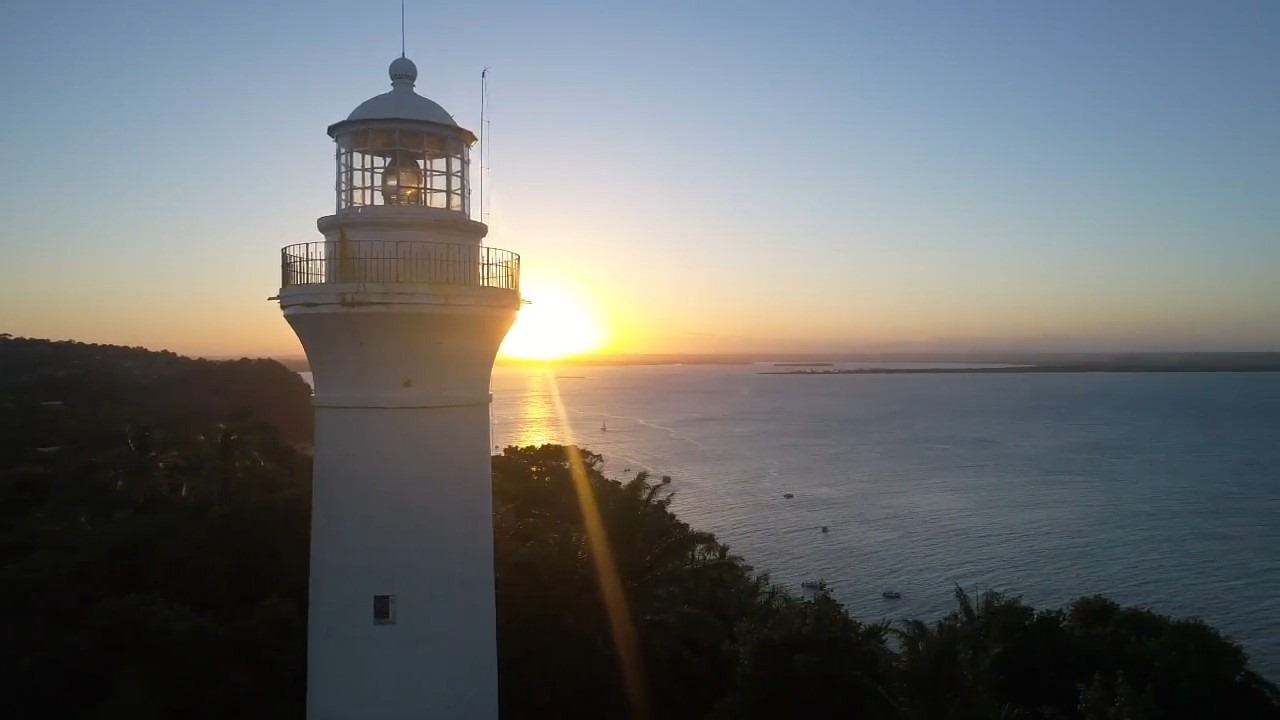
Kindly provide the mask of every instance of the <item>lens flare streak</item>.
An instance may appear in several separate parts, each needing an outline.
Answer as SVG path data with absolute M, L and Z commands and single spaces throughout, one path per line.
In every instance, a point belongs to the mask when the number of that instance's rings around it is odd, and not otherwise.
M 581 510 L 590 550 L 608 617 L 633 718 L 644 720 L 649 718 L 647 697 L 640 651 L 626 596 L 608 540 L 606 530 L 591 487 L 587 471 L 573 434 L 554 376 L 548 371 L 547 376 L 556 412 L 562 428 L 570 471 Z

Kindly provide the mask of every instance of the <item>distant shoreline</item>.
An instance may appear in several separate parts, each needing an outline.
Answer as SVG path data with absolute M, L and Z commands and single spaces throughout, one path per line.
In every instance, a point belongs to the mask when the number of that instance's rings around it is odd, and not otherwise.
M 816 376 L 843 375 L 926 374 L 969 374 L 1086 373 L 1200 373 L 1211 372 L 1250 373 L 1280 372 L 1280 365 L 1272 366 L 1226 365 L 1222 366 L 1190 365 L 1183 366 L 1083 365 L 1070 366 L 1022 366 L 1000 367 L 944 368 L 864 368 L 821 370 L 787 370 L 761 371 L 759 375 L 793 375 Z

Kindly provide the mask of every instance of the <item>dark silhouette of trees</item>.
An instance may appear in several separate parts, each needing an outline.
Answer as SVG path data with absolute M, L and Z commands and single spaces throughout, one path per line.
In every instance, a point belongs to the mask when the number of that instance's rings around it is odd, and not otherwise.
M 1164 720 L 1182 718 L 1280 718 L 1280 692 L 1250 669 L 1243 649 L 1207 625 L 1085 596 L 1062 610 L 1036 610 L 1009 596 L 956 590 L 956 609 L 934 622 L 910 621 L 891 627 L 858 623 L 825 589 L 802 599 L 757 574 L 712 535 L 691 528 L 672 513 L 668 481 L 640 474 L 618 481 L 605 477 L 597 454 L 551 446 L 507 449 L 493 461 L 501 709 L 504 718 L 627 718 L 633 716 L 579 498 L 584 484 L 596 503 L 625 599 L 650 719 L 816 718 Z M 262 361 L 210 363 L 132 349 L 0 338 L 0 519 L 0 692 L 15 717 L 302 718 L 304 711 L 310 459 L 305 451 L 310 426 L 296 425 L 292 437 L 261 418 L 255 400 L 278 418 L 310 417 L 307 393 L 288 372 Z M 175 377 L 204 389 L 176 394 Z M 572 458 L 581 457 L 576 486 Z

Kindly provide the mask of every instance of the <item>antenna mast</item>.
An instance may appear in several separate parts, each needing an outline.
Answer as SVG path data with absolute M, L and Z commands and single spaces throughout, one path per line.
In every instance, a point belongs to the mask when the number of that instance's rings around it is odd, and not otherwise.
M 484 195 L 484 182 L 488 169 L 488 148 L 486 140 L 486 132 L 488 124 L 486 119 L 487 97 L 487 72 L 491 68 L 487 66 L 482 69 L 481 80 L 480 125 L 480 142 L 479 163 L 480 167 L 479 178 L 479 209 L 478 213 L 480 222 L 485 222 L 488 214 L 485 204 Z
M 401 57 L 405 58 L 405 4 L 404 0 L 401 0 L 401 19 L 402 53 Z

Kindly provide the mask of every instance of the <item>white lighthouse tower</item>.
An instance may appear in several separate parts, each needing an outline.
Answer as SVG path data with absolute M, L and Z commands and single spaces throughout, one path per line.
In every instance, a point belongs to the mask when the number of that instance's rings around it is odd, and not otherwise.
M 491 477 L 489 445 L 490 377 L 495 354 L 519 307 L 519 257 L 481 244 L 488 227 L 470 218 L 468 153 L 476 138 L 436 103 L 415 93 L 416 66 L 403 56 L 390 63 L 391 91 L 369 99 L 327 130 L 336 143 L 336 212 L 317 221 L 323 240 L 283 248 L 280 306 L 304 348 L 314 376 L 315 435 L 308 645 L 308 715 L 311 720 L 358 720 L 416 718 L 494 720 L 498 713 Z

